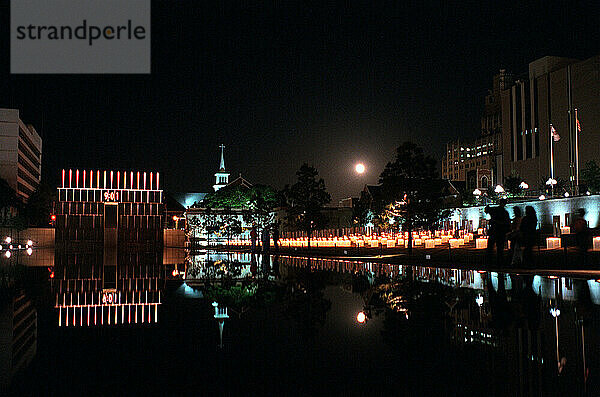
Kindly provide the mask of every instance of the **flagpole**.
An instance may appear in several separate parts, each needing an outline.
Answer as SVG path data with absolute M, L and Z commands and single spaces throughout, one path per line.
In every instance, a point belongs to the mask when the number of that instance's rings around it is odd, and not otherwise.
M 553 147 L 554 135 L 552 131 L 553 126 L 554 125 L 550 124 L 550 164 L 551 178 L 554 179 L 554 164 L 553 151 Z
M 577 115 L 578 110 L 579 109 L 575 108 L 575 117 L 576 121 L 575 136 L 575 155 L 576 187 L 576 193 L 578 196 L 579 192 L 579 159 L 578 140 L 579 128 L 578 113 Z

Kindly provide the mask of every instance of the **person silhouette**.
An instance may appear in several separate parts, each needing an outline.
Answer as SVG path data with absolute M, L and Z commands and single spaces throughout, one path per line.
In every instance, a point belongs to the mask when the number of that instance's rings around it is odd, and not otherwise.
M 532 206 L 526 206 L 525 212 L 525 216 L 522 220 L 520 226 L 521 238 L 521 242 L 524 248 L 523 253 L 523 264 L 527 266 L 533 266 L 533 257 L 532 250 L 537 240 L 537 224 L 538 222 L 535 210 Z
M 584 217 L 585 217 L 585 209 L 581 208 L 578 211 L 578 216 L 573 223 L 573 230 L 575 234 L 576 243 L 578 248 L 580 260 L 582 265 L 586 265 L 587 256 L 587 252 L 590 247 L 590 231 L 587 222 Z
M 505 207 L 507 202 L 506 199 L 500 199 L 497 207 L 492 207 L 486 206 L 484 211 L 490 215 L 490 224 L 488 232 L 489 237 L 488 238 L 487 252 L 488 260 L 491 264 L 491 258 L 493 255 L 494 248 L 496 248 L 496 266 L 503 266 L 503 252 L 506 239 L 506 235 L 510 227 L 510 217 Z
M 511 223 L 510 233 L 508 235 L 508 239 L 511 243 L 512 257 L 511 265 L 514 266 L 521 264 L 522 260 L 522 254 L 520 238 L 520 225 L 522 220 L 521 209 L 522 208 L 514 206 L 513 210 L 514 216 Z

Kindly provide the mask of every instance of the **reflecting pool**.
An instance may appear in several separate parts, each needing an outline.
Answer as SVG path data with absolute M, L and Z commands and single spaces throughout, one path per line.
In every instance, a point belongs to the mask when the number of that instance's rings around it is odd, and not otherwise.
M 313 394 L 474 395 L 530 396 L 598 394 L 600 307 L 600 281 L 585 275 L 520 274 L 384 264 L 359 261 L 231 253 L 141 250 L 131 249 L 119 253 L 111 264 L 80 246 L 76 251 L 46 252 L 39 250 L 28 258 L 3 259 L 2 319 L 3 353 L 0 368 L 11 371 L 3 388 L 13 395 L 201 394 Z

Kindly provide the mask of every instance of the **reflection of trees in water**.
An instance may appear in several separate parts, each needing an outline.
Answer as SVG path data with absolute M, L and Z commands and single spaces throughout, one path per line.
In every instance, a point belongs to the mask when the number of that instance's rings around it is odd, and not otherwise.
M 448 336 L 445 332 L 448 322 L 449 304 L 454 298 L 447 287 L 437 283 L 425 283 L 414 281 L 410 279 L 405 279 L 398 282 L 379 285 L 379 293 L 382 301 L 386 306 L 382 335 L 387 342 L 394 345 L 411 346 L 420 346 L 431 349 L 448 340 Z
M 286 295 L 286 299 L 287 313 L 298 325 L 302 338 L 308 340 L 313 341 L 316 336 L 318 326 L 324 325 L 327 313 L 331 307 L 331 302 L 324 297 L 324 289 L 326 285 L 326 272 L 320 271 L 312 272 L 309 265 L 307 267 L 297 269 L 294 278 L 289 280 Z

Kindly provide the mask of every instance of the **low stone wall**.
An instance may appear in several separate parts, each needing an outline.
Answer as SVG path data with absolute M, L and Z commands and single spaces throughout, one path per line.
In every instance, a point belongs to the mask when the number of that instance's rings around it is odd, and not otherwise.
M 29 239 L 33 241 L 36 248 L 47 248 L 54 247 L 55 233 L 54 228 L 29 228 L 19 231 L 9 228 L 0 228 L 0 245 L 8 235 L 15 241 L 25 242 Z
M 560 216 L 561 226 L 566 224 L 567 213 L 569 215 L 572 222 L 579 208 L 584 208 L 586 212 L 585 218 L 591 228 L 596 228 L 600 227 L 600 195 L 592 195 L 588 196 L 581 196 L 575 197 L 525 201 L 514 203 L 509 203 L 506 207 L 512 219 L 513 216 L 513 208 L 517 206 L 520 207 L 524 216 L 525 207 L 530 205 L 534 208 L 537 214 L 539 225 L 546 228 L 552 227 L 553 221 L 553 216 Z M 478 228 L 481 220 L 486 218 L 484 211 L 485 206 L 473 206 L 475 207 L 456 208 L 452 214 L 450 220 L 460 223 L 471 221 L 474 229 Z

